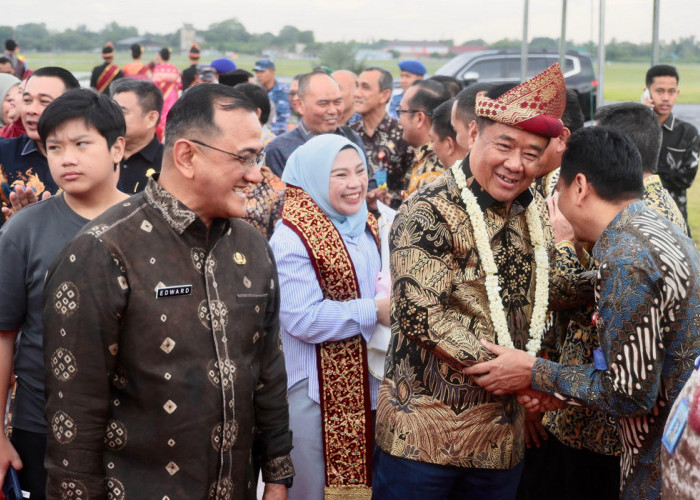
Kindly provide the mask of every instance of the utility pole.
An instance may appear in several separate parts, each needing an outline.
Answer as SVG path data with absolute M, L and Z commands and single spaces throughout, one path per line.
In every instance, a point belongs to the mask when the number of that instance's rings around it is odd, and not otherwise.
M 524 0 L 523 30 L 523 35 L 521 47 L 521 82 L 524 82 L 527 78 L 528 45 L 528 13 L 529 9 L 528 4 L 528 0 Z
M 561 68 L 562 72 L 565 72 L 566 64 L 566 22 L 567 4 L 567 0 L 562 0 L 562 12 L 561 31 L 559 47 L 559 64 Z
M 653 16 L 653 22 L 652 45 L 652 66 L 659 64 L 659 27 L 660 5 L 660 0 L 654 0 L 653 5 L 654 9 Z
M 597 100 L 597 106 L 603 106 L 604 69 L 605 65 L 605 39 L 604 35 L 605 29 L 605 0 L 600 0 L 599 25 L 599 43 L 598 52 L 599 72 L 598 77 Z

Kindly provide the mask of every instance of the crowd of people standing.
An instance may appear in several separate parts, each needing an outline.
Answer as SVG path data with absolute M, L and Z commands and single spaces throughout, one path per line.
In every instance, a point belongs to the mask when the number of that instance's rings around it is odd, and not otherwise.
M 594 126 L 585 126 L 578 99 L 557 64 L 521 84 L 461 84 L 456 79 L 429 77 L 421 61 L 400 61 L 400 93 L 387 69 L 371 65 L 357 75 L 345 69 L 317 68 L 281 84 L 274 61 L 261 58 L 248 73 L 226 57 L 203 63 L 196 43 L 188 52 L 191 65 L 180 73 L 164 47 L 153 64 L 142 62 L 143 48 L 131 46 L 132 63 L 114 65 L 114 46 L 107 44 L 87 90 L 63 67 L 26 68 L 10 39 L 5 45 L 10 71 L 0 73 L 2 217 L 0 223 L 0 417 L 0 484 L 14 473 L 31 498 L 255 498 L 260 477 L 265 499 L 654 498 L 696 498 L 700 482 L 700 257 L 687 225 L 686 191 L 697 173 L 700 142 L 696 128 L 672 115 L 681 80 L 674 66 L 654 66 L 646 73 L 647 100 L 599 107 Z M 369 351 L 378 348 L 385 361 L 382 370 L 368 362 Z

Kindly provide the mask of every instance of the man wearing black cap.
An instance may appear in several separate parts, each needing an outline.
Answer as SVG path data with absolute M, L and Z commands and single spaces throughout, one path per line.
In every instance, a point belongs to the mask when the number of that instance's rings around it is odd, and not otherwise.
M 113 64 L 114 54 L 114 45 L 109 41 L 102 49 L 102 56 L 104 60 L 104 63 L 93 68 L 91 77 L 90 86 L 95 89 L 100 93 L 108 93 L 109 85 L 115 80 L 123 77 L 123 73 L 117 65 Z
M 427 72 L 426 68 L 420 61 L 414 60 L 407 60 L 399 63 L 398 65 L 400 70 L 400 84 L 402 92 L 397 94 L 392 98 L 389 111 L 390 115 L 394 118 L 398 118 L 397 109 L 398 109 L 404 94 L 413 83 L 418 80 L 422 80 Z
M 275 135 L 279 135 L 287 131 L 287 121 L 291 112 L 288 95 L 289 95 L 289 87 L 285 84 L 278 82 L 275 77 L 275 63 L 268 58 L 257 61 L 253 70 L 259 83 L 268 93 L 269 98 L 275 109 L 274 115 L 270 124 L 271 129 Z
M 188 55 L 190 62 L 190 66 L 182 72 L 182 78 L 183 88 L 186 89 L 190 87 L 194 83 L 197 73 L 197 66 L 200 60 L 200 50 L 198 45 L 195 42 L 191 47 L 189 51 Z

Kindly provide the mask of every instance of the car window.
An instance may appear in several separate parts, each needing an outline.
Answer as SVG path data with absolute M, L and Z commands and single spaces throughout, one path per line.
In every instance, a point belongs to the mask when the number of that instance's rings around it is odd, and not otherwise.
M 502 78 L 502 67 L 503 59 L 484 59 L 476 62 L 467 68 L 465 72 L 476 72 L 479 76 L 479 80 L 483 80 L 498 79 Z
M 566 61 L 565 68 L 563 69 L 563 73 L 566 73 L 573 70 L 574 68 L 574 63 L 572 58 L 567 56 Z M 551 56 L 546 58 L 547 64 L 546 62 L 547 68 L 556 62 L 559 62 L 559 58 L 556 56 Z
M 528 57 L 528 62 L 526 78 L 530 78 L 543 71 L 549 66 L 546 59 L 542 57 Z M 520 80 L 521 70 L 521 57 L 511 58 L 506 59 L 506 78 L 518 81 Z

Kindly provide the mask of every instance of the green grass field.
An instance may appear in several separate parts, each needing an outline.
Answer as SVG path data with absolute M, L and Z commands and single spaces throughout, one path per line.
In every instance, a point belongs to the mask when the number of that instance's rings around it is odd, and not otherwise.
M 604 78 L 605 88 L 605 101 L 622 101 L 627 100 L 638 101 L 644 88 L 644 76 L 648 65 L 641 63 L 612 63 L 606 65 Z M 90 72 L 93 67 L 101 62 L 100 53 L 33 53 L 26 56 L 29 67 L 34 68 L 49 65 L 57 65 L 62 66 L 74 72 Z M 678 65 L 677 67 L 681 75 L 679 103 L 700 103 L 700 65 Z M 697 181 L 688 193 L 689 222 L 696 244 L 700 245 L 700 181 Z M 278 74 L 290 77 L 310 70 L 316 65 L 316 61 L 304 59 L 298 60 L 287 60 L 277 59 L 276 64 Z M 395 59 L 385 61 L 369 61 L 367 65 L 374 65 L 386 68 L 398 77 L 399 71 Z M 257 58 L 246 56 L 235 59 L 237 67 L 251 71 Z M 185 55 L 173 55 L 171 62 L 182 69 L 190 65 Z M 430 60 L 425 63 L 430 74 L 434 72 L 446 61 Z M 117 52 L 115 63 L 122 65 L 130 61 L 129 53 Z M 143 59 L 148 62 L 154 58 L 155 53 L 145 53 Z M 202 60 L 206 61 L 216 58 L 204 56 Z

